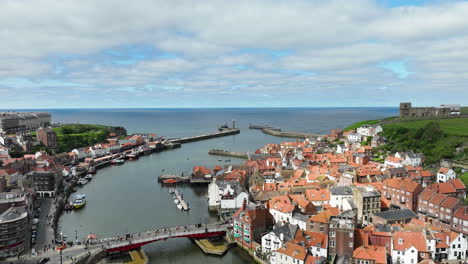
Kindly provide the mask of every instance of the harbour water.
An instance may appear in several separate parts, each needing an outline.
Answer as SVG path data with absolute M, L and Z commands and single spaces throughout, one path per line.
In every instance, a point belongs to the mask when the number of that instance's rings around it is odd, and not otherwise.
M 69 240 L 82 239 L 91 232 L 103 237 L 141 231 L 158 227 L 203 223 L 217 220 L 215 215 L 210 215 L 207 209 L 207 189 L 203 186 L 183 186 L 179 188 L 192 209 L 187 213 L 176 208 L 168 188 L 164 188 L 156 181 L 159 174 L 172 174 L 189 173 L 194 165 L 204 165 L 212 169 L 215 165 L 224 165 L 227 158 L 208 155 L 209 149 L 222 149 L 243 152 L 253 151 L 267 143 L 279 143 L 284 139 L 264 134 L 257 130 L 248 130 L 249 123 L 271 125 L 287 131 L 324 134 L 335 128 L 341 128 L 356 121 L 393 116 L 397 114 L 398 108 L 303 108 L 273 109 L 105 109 L 83 110 L 51 110 L 54 122 L 72 122 L 102 124 L 126 127 L 128 133 L 149 132 L 168 137 L 181 137 L 215 132 L 217 126 L 235 119 L 242 133 L 236 135 L 185 144 L 180 148 L 146 156 L 134 161 L 128 161 L 122 166 L 108 167 L 98 171 L 90 183 L 80 188 L 78 192 L 86 194 L 88 202 L 83 209 L 64 214 L 60 221 L 61 232 L 67 236 Z M 235 247 L 222 258 L 204 255 L 189 239 L 182 238 L 172 240 L 156 242 L 144 248 L 153 263 L 242 263 L 251 263 L 250 257 Z M 242 159 L 230 158 L 231 163 L 242 163 Z

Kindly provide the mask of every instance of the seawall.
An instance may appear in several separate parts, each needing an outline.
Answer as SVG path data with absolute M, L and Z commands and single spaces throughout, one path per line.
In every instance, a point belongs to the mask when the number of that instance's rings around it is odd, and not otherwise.
M 208 139 L 220 137 L 237 134 L 241 133 L 240 132 L 240 130 L 236 128 L 230 128 L 228 129 L 224 129 L 223 131 L 214 133 L 196 136 L 183 138 L 173 139 L 169 141 L 172 143 L 185 143 L 194 142 L 196 141 Z
M 275 136 L 283 137 L 302 138 L 314 138 L 322 136 L 323 135 L 313 134 L 304 133 L 292 132 L 285 132 L 277 131 L 265 128 L 261 130 L 263 133 Z
M 249 157 L 248 153 L 237 152 L 221 150 L 210 150 L 208 153 L 208 154 L 213 155 L 227 156 L 241 158 L 248 159 Z

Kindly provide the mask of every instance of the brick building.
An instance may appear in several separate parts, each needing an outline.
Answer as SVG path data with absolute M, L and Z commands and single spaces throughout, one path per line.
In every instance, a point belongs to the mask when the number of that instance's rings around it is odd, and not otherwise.
M 43 127 L 45 128 L 39 128 L 37 131 L 37 138 L 40 142 L 53 151 L 55 151 L 57 148 L 58 147 L 57 142 L 57 137 L 56 133 L 52 129 L 48 127 Z
M 417 183 L 399 178 L 395 178 L 393 179 L 388 179 L 383 181 L 383 197 L 389 200 L 391 204 L 395 205 L 398 207 L 404 207 L 412 210 L 415 212 L 417 211 L 418 197 L 423 189 L 421 185 Z
M 267 206 L 254 204 L 247 204 L 245 199 L 242 207 L 233 215 L 234 237 L 238 243 L 245 247 L 251 248 L 255 248 L 255 244 L 261 245 L 261 237 L 271 229 L 274 224 L 274 220 L 272 215 L 271 215 Z

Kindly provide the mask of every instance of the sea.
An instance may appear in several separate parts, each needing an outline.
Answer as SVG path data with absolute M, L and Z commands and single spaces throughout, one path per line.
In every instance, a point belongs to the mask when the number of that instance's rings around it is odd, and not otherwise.
M 220 149 L 243 152 L 253 152 L 267 143 L 277 143 L 295 139 L 276 137 L 264 134 L 260 131 L 248 129 L 249 124 L 268 125 L 280 128 L 284 131 L 324 134 L 335 128 L 343 128 L 357 121 L 389 117 L 398 114 L 398 108 L 249 108 L 235 109 L 220 109 L 47 109 L 52 115 L 53 122 L 91 124 L 99 124 L 125 127 L 128 133 L 153 133 L 170 138 L 198 135 L 215 132 L 219 125 L 235 123 L 242 133 L 236 135 L 183 144 L 181 148 L 152 154 L 133 161 L 127 161 L 124 165 L 107 167 L 98 171 L 91 182 L 80 188 L 78 192 L 87 195 L 87 205 L 82 209 L 64 214 L 60 219 L 60 232 L 70 240 L 84 240 L 89 233 L 96 233 L 101 238 L 169 226 L 216 222 L 216 215 L 210 214 L 207 207 L 207 186 L 182 186 L 180 189 L 192 209 L 186 213 L 177 209 L 167 188 L 161 186 L 157 181 L 157 177 L 162 174 L 173 174 L 190 173 L 194 166 L 202 165 L 212 169 L 215 165 L 240 164 L 244 160 L 214 156 L 208 154 L 209 149 Z M 201 263 L 205 264 L 218 263 L 251 263 L 252 259 L 239 248 L 233 248 L 225 255 L 221 257 L 205 255 L 190 239 L 178 238 L 170 240 L 156 242 L 143 247 L 152 263 Z

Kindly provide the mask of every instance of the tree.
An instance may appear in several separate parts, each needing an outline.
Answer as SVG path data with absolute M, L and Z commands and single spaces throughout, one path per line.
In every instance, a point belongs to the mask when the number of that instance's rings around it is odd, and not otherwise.
M 4 167 L 3 166 L 3 162 L 4 161 L 0 160 L 0 168 Z

